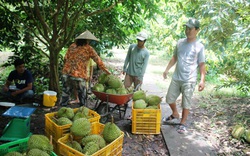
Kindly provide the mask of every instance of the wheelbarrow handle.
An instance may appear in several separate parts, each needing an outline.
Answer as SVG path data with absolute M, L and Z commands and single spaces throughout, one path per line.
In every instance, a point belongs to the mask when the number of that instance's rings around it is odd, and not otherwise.
M 137 85 L 133 91 L 134 92 L 135 92 L 139 90 L 141 86 L 141 83 Z

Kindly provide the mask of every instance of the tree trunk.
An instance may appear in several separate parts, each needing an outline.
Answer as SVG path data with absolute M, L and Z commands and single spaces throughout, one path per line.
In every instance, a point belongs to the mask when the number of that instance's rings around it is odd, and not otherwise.
M 49 89 L 54 91 L 57 92 L 57 95 L 60 95 L 59 78 L 58 65 L 58 58 L 59 52 L 54 51 L 52 51 L 56 49 L 54 49 L 51 51 L 50 49 L 50 67 L 49 82 Z

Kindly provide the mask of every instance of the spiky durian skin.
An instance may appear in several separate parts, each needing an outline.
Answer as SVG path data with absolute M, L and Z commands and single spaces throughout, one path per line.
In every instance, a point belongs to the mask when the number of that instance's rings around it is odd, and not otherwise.
M 82 106 L 78 109 L 78 112 L 81 112 L 84 116 L 88 116 L 89 112 L 89 108 Z
M 24 155 L 18 152 L 13 151 L 15 152 L 10 152 L 4 155 L 5 156 L 22 156 Z
M 156 95 L 148 95 L 150 96 L 147 100 L 148 105 L 152 106 L 160 104 L 162 100 L 161 97 L 160 97 Z
M 107 143 L 110 143 L 116 139 L 121 135 L 121 131 L 118 126 L 114 123 L 110 122 L 109 122 L 105 124 L 103 132 L 103 137 Z
M 65 117 L 59 117 L 61 118 L 57 119 L 57 123 L 56 121 L 57 125 L 64 126 L 62 125 L 72 124 L 72 121 L 69 119 Z
M 39 149 L 34 149 L 36 148 L 32 149 L 27 153 L 27 156 L 50 156 L 48 153 Z
M 80 118 L 86 118 L 85 115 L 80 112 L 76 112 L 76 113 L 73 118 L 73 122 L 74 121 Z
M 81 144 L 76 141 L 73 141 L 72 144 L 72 148 L 76 149 L 77 151 L 82 152 L 83 148 L 82 150 Z
M 100 148 L 100 149 L 106 146 L 106 142 L 102 136 L 97 134 L 91 134 L 93 135 L 89 135 L 83 138 L 81 144 L 82 142 L 83 147 L 84 146 L 89 142 L 93 142 L 92 141 L 97 143 Z
M 68 119 L 73 119 L 73 118 L 75 114 L 74 115 L 74 110 L 72 108 L 66 107 L 62 107 L 58 110 L 57 114 L 58 118 L 63 117 L 70 118 Z
M 91 155 L 98 151 L 99 149 L 99 147 L 97 143 L 93 142 L 90 142 L 88 143 L 84 146 L 82 154 L 83 153 L 87 155 Z
M 53 152 L 53 145 L 49 143 L 51 142 L 49 140 L 46 136 L 38 134 L 35 134 L 31 135 L 31 136 L 28 141 L 28 149 L 30 150 L 36 148 L 46 152 L 49 153 Z
M 78 119 L 73 122 L 71 128 L 70 126 L 70 131 L 73 135 L 81 137 L 84 137 L 90 134 L 91 130 L 91 124 L 89 120 L 85 118 L 80 118 Z

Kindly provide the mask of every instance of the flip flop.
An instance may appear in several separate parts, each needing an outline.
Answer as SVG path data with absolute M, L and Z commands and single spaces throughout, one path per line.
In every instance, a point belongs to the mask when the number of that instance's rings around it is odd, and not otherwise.
M 132 116 L 128 116 L 127 119 L 128 120 L 132 120 Z
M 181 124 L 178 128 L 177 131 L 178 133 L 183 134 L 187 133 L 187 130 L 185 125 Z
M 173 125 L 179 125 L 180 123 L 179 118 L 177 118 L 172 115 L 168 116 L 170 117 L 164 118 L 162 120 L 164 124 Z
M 69 104 L 77 104 L 81 102 L 77 100 L 72 100 L 74 101 L 70 101 Z

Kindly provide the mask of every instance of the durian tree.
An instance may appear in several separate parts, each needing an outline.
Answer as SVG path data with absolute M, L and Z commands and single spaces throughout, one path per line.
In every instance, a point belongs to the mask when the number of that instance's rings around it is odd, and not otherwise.
M 125 43 L 129 35 L 138 32 L 144 24 L 142 19 L 152 17 L 158 10 L 153 0 L 77 0 L 19 0 L 15 1 L 11 0 L 1 0 L 0 3 L 1 21 L 0 41 L 1 48 L 6 48 L 13 49 L 15 56 L 13 57 L 21 56 L 30 67 L 32 72 L 38 74 L 43 74 L 49 78 L 49 89 L 59 92 L 59 82 L 60 64 L 63 64 L 60 53 L 63 49 L 68 47 L 74 40 L 75 37 L 87 29 L 89 30 L 97 37 L 101 40 L 101 47 L 97 48 L 97 51 L 101 49 L 108 48 L 121 43 Z

